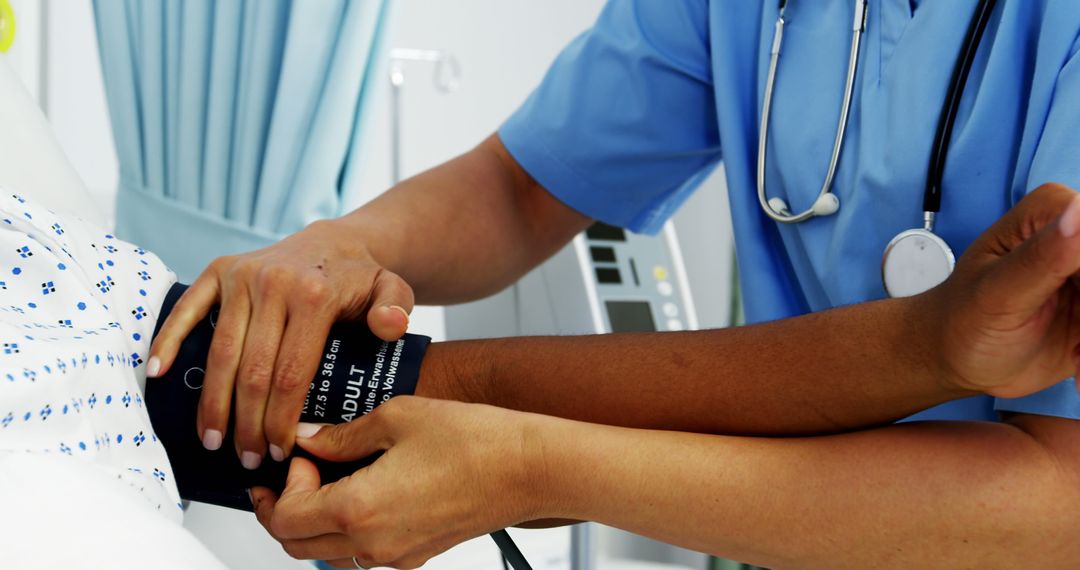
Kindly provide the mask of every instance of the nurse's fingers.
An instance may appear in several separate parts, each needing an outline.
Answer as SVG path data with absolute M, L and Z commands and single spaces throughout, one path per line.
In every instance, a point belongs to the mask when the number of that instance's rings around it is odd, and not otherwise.
M 351 558 L 338 558 L 340 559 L 327 560 L 327 564 L 334 568 L 349 569 L 355 569 L 356 566 Z M 364 568 L 369 568 L 363 561 L 359 559 Z M 376 566 L 370 566 L 373 568 Z
M 165 374 L 172 365 L 179 351 L 180 345 L 197 324 L 205 318 L 211 309 L 218 301 L 220 290 L 219 268 L 223 262 L 219 260 L 211 264 L 182 295 L 175 305 L 159 331 L 152 344 L 147 365 L 147 376 L 153 378 Z
M 257 517 L 270 534 L 280 541 L 304 539 L 341 532 L 340 517 L 335 515 L 349 506 L 334 503 L 328 490 L 334 488 L 336 484 L 321 487 L 318 470 L 312 461 L 297 457 L 292 459 L 285 488 L 276 500 L 268 489 L 252 489 Z M 267 498 L 272 502 L 266 503 Z
M 271 382 L 271 389 L 265 412 L 262 418 L 266 439 L 269 443 L 272 457 L 280 462 L 292 452 L 296 427 L 311 383 L 318 373 L 323 355 L 322 351 L 334 317 L 317 308 L 301 307 L 290 309 L 288 322 L 278 352 Z
M 271 531 L 271 522 L 275 512 L 278 496 L 270 489 L 263 487 L 253 487 L 249 491 L 255 515 L 259 523 L 277 540 L 281 541 L 281 539 Z
M 234 439 L 243 467 L 254 469 L 261 463 L 266 445 L 266 440 L 263 428 L 263 420 L 271 387 L 271 381 L 282 337 L 282 332 L 286 325 L 286 308 L 283 301 L 270 297 L 261 299 L 254 305 L 246 334 L 235 383 L 235 393 L 236 401 L 234 415 L 235 434 Z M 272 450 L 279 461 L 285 459 L 280 450 Z
M 393 435 L 396 430 L 395 425 L 401 413 L 396 408 L 395 398 L 377 408 L 372 412 L 347 423 L 334 425 L 316 426 L 305 423 L 305 429 L 319 429 L 310 437 L 301 437 L 296 440 L 298 446 L 320 458 L 336 462 L 351 461 L 368 457 L 377 452 L 388 450 L 393 444 Z
M 200 438 L 207 449 L 214 450 L 220 447 L 228 422 L 235 377 L 248 327 L 250 315 L 250 301 L 244 288 L 226 286 L 223 291 L 221 312 L 218 317 L 208 355 L 203 387 L 201 391 L 196 423 Z
M 348 560 L 348 568 L 355 568 L 351 560 L 355 550 L 350 537 L 343 534 L 328 534 L 312 538 L 295 540 L 285 540 L 281 541 L 282 546 L 288 555 L 299 560 Z
M 997 314 L 1006 315 L 1017 320 L 1014 326 L 1019 326 L 1054 299 L 1058 289 L 1080 269 L 1080 195 L 1073 194 L 1056 220 L 1037 231 L 1034 235 L 1009 252 L 991 271 L 984 286 L 980 286 L 978 293 L 984 296 L 983 303 L 993 307 Z
M 409 316 L 414 306 L 414 295 L 411 287 L 398 275 L 383 268 L 376 277 L 373 285 L 367 318 L 368 325 L 373 334 L 385 341 L 393 341 L 399 339 L 406 332 L 409 321 Z
M 1052 183 L 1043 185 L 1030 193 L 1004 216 L 1000 218 L 986 231 L 977 240 L 965 253 L 964 257 L 979 253 L 988 256 L 992 259 L 1002 257 L 1060 218 L 1071 200 L 1077 195 L 1076 191 L 1062 185 Z
M 272 537 L 280 543 L 285 551 L 292 557 L 296 559 L 334 559 L 352 556 L 354 549 L 348 536 L 340 533 L 333 533 L 307 538 L 290 539 L 281 537 L 274 532 L 274 520 L 277 513 L 276 509 L 279 498 L 269 489 L 260 487 L 251 489 L 252 500 L 257 520 Z

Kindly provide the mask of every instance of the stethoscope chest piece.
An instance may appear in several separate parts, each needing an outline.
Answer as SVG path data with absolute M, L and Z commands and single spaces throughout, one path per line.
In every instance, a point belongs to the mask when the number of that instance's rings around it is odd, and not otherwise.
M 882 262 L 882 279 L 887 294 L 893 298 L 914 296 L 930 290 L 945 281 L 952 272 L 955 265 L 955 256 L 945 241 L 931 231 L 920 227 L 902 232 L 892 239 L 885 250 Z

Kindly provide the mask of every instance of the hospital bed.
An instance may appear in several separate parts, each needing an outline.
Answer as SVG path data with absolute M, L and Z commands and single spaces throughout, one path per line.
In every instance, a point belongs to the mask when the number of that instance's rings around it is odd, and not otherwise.
M 61 148 L 46 119 L 4 57 L 0 55 L 0 187 L 6 191 L 17 192 L 60 213 L 72 214 L 107 228 L 107 209 L 113 205 L 96 203 Z M 205 545 L 230 568 L 264 568 L 272 570 L 288 570 L 311 569 L 311 564 L 290 559 L 249 514 L 201 505 L 193 505 L 186 516 L 185 525 L 197 539 Z M 157 549 L 163 553 L 178 545 L 174 544 L 140 545 L 151 552 Z M 106 561 L 85 559 L 80 566 L 93 567 Z M 166 567 L 149 558 L 146 567 Z M 11 560 L 0 559 L 0 567 L 8 568 Z M 49 567 L 48 557 L 43 557 L 39 562 Z

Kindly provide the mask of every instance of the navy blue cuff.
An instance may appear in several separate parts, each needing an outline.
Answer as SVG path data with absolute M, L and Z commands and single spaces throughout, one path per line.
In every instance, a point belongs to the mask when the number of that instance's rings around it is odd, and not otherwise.
M 256 471 L 243 468 L 231 444 L 232 423 L 225 434 L 225 445 L 215 452 L 203 448 L 196 426 L 196 414 L 217 312 L 216 308 L 190 333 L 181 346 L 177 359 L 164 376 L 147 381 L 145 400 L 154 431 L 167 451 L 181 496 L 185 499 L 249 511 L 253 509 L 246 490 L 254 486 L 264 486 L 279 492 L 284 489 L 289 461 L 277 463 L 268 457 Z M 350 421 L 369 412 L 392 397 L 414 394 L 423 356 L 430 341 L 428 337 L 408 334 L 398 341 L 389 343 L 375 337 L 364 322 L 338 322 L 331 328 L 316 377 L 312 380 L 301 417 L 302 422 L 338 424 Z M 348 476 L 374 461 L 375 457 L 355 462 L 335 463 L 316 458 L 296 446 L 292 454 L 315 461 L 324 484 Z M 169 290 L 162 307 L 155 335 L 187 286 L 177 283 Z

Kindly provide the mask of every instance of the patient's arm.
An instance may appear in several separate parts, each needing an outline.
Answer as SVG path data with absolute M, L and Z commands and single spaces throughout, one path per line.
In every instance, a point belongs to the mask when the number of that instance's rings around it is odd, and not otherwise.
M 940 403 L 982 393 L 1000 397 L 1020 397 L 1056 383 L 1076 373 L 1075 351 L 1080 344 L 1077 273 L 1080 262 L 1080 197 L 1071 189 L 1049 184 L 1030 194 L 968 248 L 951 277 L 943 285 L 916 297 L 869 302 L 753 326 L 697 332 L 618 334 L 588 337 L 521 338 L 443 343 L 432 347 L 417 394 L 463 400 L 605 424 L 723 434 L 805 434 L 844 431 L 887 423 Z
M 918 332 L 927 314 L 910 302 L 884 301 L 824 312 L 768 324 L 708 331 L 495 339 L 436 343 L 429 349 L 417 395 L 469 401 L 609 425 L 723 434 L 801 434 L 837 432 L 889 422 L 941 403 L 976 393 L 950 386 L 938 368 L 932 337 Z

